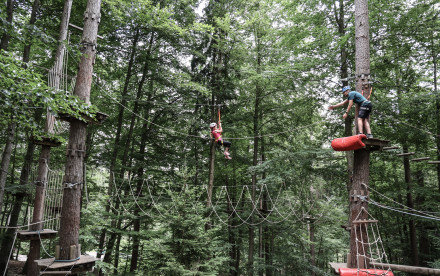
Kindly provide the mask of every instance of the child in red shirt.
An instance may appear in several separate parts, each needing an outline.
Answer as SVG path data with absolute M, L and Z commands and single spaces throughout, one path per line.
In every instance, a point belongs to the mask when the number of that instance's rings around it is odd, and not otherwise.
M 216 123 L 212 123 L 210 124 L 211 134 L 211 138 L 214 138 L 218 145 L 223 146 L 225 147 L 224 154 L 226 159 L 232 159 L 230 156 L 229 149 L 231 146 L 231 142 L 227 141 L 224 141 L 221 136 L 222 132 L 221 122 L 219 121 L 218 125 L 218 129 Z

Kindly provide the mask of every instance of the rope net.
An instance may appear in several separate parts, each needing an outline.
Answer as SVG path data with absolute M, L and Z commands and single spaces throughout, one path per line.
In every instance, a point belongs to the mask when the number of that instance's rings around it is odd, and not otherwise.
M 356 274 L 350 274 L 354 272 L 349 270 L 340 272 L 340 276 L 357 275 L 391 276 L 394 275 L 393 274 L 389 265 L 388 258 L 385 251 L 378 227 L 378 221 L 371 216 L 366 209 L 362 207 L 359 213 L 353 223 L 353 227 L 355 232 L 356 250 L 356 260 L 357 265 Z M 359 218 L 364 217 L 361 213 L 366 213 L 367 220 L 359 220 Z M 379 266 L 376 264 L 382 264 Z

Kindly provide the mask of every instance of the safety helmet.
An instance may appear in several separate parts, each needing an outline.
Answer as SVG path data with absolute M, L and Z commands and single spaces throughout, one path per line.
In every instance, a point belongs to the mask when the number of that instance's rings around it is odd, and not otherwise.
M 211 123 L 210 126 L 210 128 L 216 127 L 218 125 L 215 123 Z
M 346 86 L 342 88 L 342 93 L 343 93 L 348 90 L 351 90 L 350 86 Z

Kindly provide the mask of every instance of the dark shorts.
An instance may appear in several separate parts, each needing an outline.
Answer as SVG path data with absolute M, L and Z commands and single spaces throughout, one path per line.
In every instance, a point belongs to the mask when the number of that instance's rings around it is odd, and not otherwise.
M 372 110 L 372 103 L 370 102 L 366 104 L 361 105 L 359 110 L 358 117 L 364 119 L 369 118 L 369 116 Z
M 219 140 L 217 141 L 218 145 L 223 146 L 229 148 L 231 147 L 231 142 L 223 140 Z

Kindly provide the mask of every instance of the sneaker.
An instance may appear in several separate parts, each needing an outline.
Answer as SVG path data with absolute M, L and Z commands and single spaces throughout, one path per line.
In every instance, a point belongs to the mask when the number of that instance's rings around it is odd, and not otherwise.
M 367 138 L 368 139 L 374 138 L 373 137 L 373 135 L 371 134 L 366 134 Z

